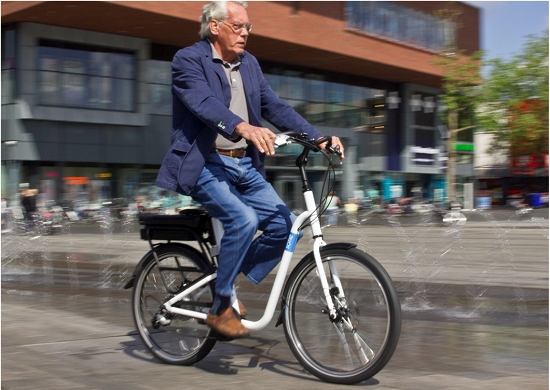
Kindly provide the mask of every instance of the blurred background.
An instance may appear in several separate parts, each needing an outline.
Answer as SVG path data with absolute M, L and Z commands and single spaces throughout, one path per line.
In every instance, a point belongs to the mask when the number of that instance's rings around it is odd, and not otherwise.
M 435 2 L 253 2 L 247 10 L 254 26 L 247 49 L 258 58 L 267 80 L 275 92 L 322 132 L 341 137 L 347 149 L 344 164 L 336 166 L 335 206 L 340 213 L 365 210 L 385 214 L 440 212 L 454 204 L 464 210 L 504 207 L 548 207 L 548 31 L 530 38 L 516 56 L 500 60 L 482 57 L 483 2 Z M 93 221 L 103 209 L 118 217 L 135 217 L 140 212 L 176 213 L 183 208 L 196 207 L 189 197 L 162 190 L 154 185 L 158 169 L 169 146 L 171 123 L 171 60 L 178 49 L 197 41 L 202 2 L 2 2 L 2 222 L 10 218 L 20 220 L 34 213 L 71 221 Z M 293 162 L 299 149 L 288 147 L 267 158 L 268 179 L 294 211 L 302 208 L 301 188 Z M 310 161 L 310 180 L 319 197 L 327 161 L 316 155 Z M 463 58 L 477 67 L 465 84 L 457 86 L 456 68 Z M 490 70 L 480 74 L 481 64 L 490 65 Z M 512 86 L 498 81 L 504 79 L 516 81 Z
M 399 345 L 388 366 L 365 386 L 388 388 L 548 389 L 548 1 L 490 2 L 341 1 L 274 2 L 250 1 L 248 11 L 253 28 L 246 48 L 257 57 L 271 88 L 323 133 L 340 136 L 347 150 L 343 165 L 335 164 L 335 188 L 322 221 L 327 242 L 352 242 L 378 260 L 396 282 L 404 318 Z M 261 336 L 229 344 L 219 343 L 209 358 L 189 371 L 176 366 L 155 364 L 134 330 L 129 291 L 124 289 L 138 261 L 151 247 L 139 236 L 139 213 L 172 214 L 196 206 L 188 196 L 164 191 L 154 185 L 159 167 L 169 147 L 172 122 L 171 61 L 176 51 L 197 41 L 202 2 L 1 1 L 1 60 L 2 326 L 2 389 L 78 388 L 158 388 L 159 376 L 181 379 L 190 387 L 241 388 L 243 381 L 254 381 L 257 388 L 335 388 L 310 379 L 294 359 L 279 328 L 269 326 Z M 294 161 L 300 148 L 289 145 L 266 159 L 267 178 L 295 212 L 303 208 L 301 190 Z M 273 277 L 256 287 L 243 281 L 239 294 L 251 315 L 261 315 Z M 317 197 L 321 197 L 328 162 L 318 154 L 311 154 L 308 166 L 309 181 Z M 297 246 L 298 259 L 311 250 L 309 230 Z

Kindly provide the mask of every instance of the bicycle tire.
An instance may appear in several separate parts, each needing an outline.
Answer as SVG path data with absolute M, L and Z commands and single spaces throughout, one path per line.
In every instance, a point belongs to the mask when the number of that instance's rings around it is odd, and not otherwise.
M 134 321 L 140 336 L 145 345 L 157 358 L 166 363 L 184 365 L 192 365 L 204 358 L 212 349 L 217 340 L 213 335 L 211 330 L 203 321 L 185 316 L 163 313 L 159 313 L 160 307 L 163 303 L 181 291 L 187 285 L 210 271 L 207 261 L 192 248 L 176 244 L 162 244 L 149 252 L 143 262 L 143 266 L 137 276 L 134 286 L 132 304 Z M 188 309 L 207 311 L 211 307 L 215 294 L 214 281 L 201 288 L 185 301 L 176 302 L 173 306 Z M 164 316 L 164 322 L 170 322 L 163 325 L 159 323 L 159 316 Z M 160 266 L 159 270 L 153 251 L 156 253 Z M 166 285 L 162 279 L 161 272 L 166 280 Z
M 377 373 L 388 363 L 398 344 L 401 326 L 401 310 L 397 292 L 390 277 L 381 265 L 371 256 L 355 248 L 334 248 L 321 251 L 322 262 L 331 288 L 332 301 L 340 311 L 340 319 L 331 320 L 328 313 L 313 254 L 309 254 L 298 264 L 289 277 L 283 295 L 284 329 L 287 341 L 295 357 L 310 373 L 328 382 L 342 384 L 354 384 L 369 379 Z M 336 296 L 340 289 L 335 288 L 334 279 L 329 267 L 330 261 L 336 266 L 345 296 L 345 302 L 338 303 Z M 345 322 L 348 320 L 352 325 L 346 331 Z

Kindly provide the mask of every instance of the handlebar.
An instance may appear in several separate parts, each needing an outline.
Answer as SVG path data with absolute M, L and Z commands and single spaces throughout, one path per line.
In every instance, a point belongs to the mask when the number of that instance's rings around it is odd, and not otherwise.
M 332 154 L 337 154 L 340 158 L 342 154 L 339 148 L 332 145 L 332 136 L 324 136 L 318 139 L 308 138 L 307 134 L 302 133 L 300 134 L 278 134 L 274 143 L 274 147 L 282 147 L 292 143 L 297 143 L 311 150 L 318 151 L 322 151 L 321 144 L 327 143 L 325 150 Z

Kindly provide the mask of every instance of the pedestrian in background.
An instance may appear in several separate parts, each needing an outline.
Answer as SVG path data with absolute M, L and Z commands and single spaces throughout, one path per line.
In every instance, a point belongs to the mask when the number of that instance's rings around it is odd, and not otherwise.
M 37 209 L 36 204 L 36 196 L 39 191 L 32 189 L 26 189 L 22 191 L 21 204 L 24 209 L 25 213 L 25 218 L 27 221 L 31 221 Z

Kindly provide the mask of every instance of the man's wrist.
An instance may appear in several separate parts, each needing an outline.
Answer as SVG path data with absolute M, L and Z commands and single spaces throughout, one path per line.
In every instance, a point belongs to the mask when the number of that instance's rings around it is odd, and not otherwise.
M 242 136 L 242 127 L 247 123 L 245 122 L 244 121 L 236 125 L 230 137 L 231 140 L 236 140 Z

